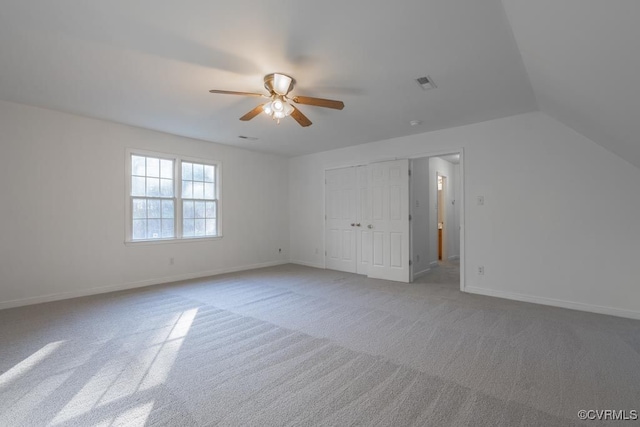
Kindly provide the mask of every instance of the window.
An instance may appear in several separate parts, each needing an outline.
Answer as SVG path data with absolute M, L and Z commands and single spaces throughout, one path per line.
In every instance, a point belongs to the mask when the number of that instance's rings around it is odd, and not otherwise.
M 150 241 L 216 237 L 220 236 L 219 223 L 219 163 L 185 159 L 175 156 L 169 157 L 160 154 L 128 153 L 129 191 L 127 196 L 129 200 L 127 241 Z
M 213 236 L 217 235 L 217 227 L 215 179 L 215 167 L 211 165 L 187 162 L 182 162 L 182 206 L 183 210 L 182 214 L 183 234 L 184 237 L 192 237 Z

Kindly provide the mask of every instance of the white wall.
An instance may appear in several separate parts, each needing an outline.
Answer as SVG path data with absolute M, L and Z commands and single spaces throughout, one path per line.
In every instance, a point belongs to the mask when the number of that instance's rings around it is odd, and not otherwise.
M 238 149 L 230 147 L 53 111 L 4 102 L 0 103 L 0 308 L 95 292 L 143 285 L 286 261 L 288 257 L 288 184 L 287 159 Z M 127 147 L 222 161 L 222 224 L 224 237 L 218 240 L 128 246 L 124 245 L 125 207 L 125 151 Z M 175 265 L 169 265 L 169 257 L 175 257 Z
M 292 261 L 310 265 L 323 266 L 323 208 L 322 197 L 323 175 L 325 168 L 383 159 L 407 157 L 464 148 L 465 204 L 465 252 L 466 287 L 469 291 L 640 318 L 640 227 L 637 220 L 640 209 L 640 170 L 543 113 L 531 113 L 457 128 L 378 142 L 295 158 L 290 161 L 290 230 Z M 478 206 L 475 202 L 477 195 L 485 196 L 485 206 Z M 485 265 L 485 276 L 476 275 L 478 265 Z
M 430 262 L 429 247 L 430 238 L 429 231 L 429 215 L 430 211 L 429 198 L 429 158 L 421 158 L 412 161 L 411 169 L 412 173 L 411 190 L 411 213 L 412 217 L 411 228 L 411 238 L 414 276 L 429 270 L 429 260 Z

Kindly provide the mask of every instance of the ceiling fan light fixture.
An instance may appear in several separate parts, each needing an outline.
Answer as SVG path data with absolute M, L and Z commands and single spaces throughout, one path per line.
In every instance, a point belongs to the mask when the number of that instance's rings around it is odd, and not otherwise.
M 286 117 L 286 115 L 284 111 L 274 111 L 273 114 L 273 118 L 276 119 L 281 119 L 285 117 Z
M 271 107 L 274 112 L 283 112 L 285 107 L 284 108 L 285 103 L 281 98 L 277 98 L 273 100 L 271 104 Z
M 278 94 L 284 96 L 289 92 L 292 81 L 292 78 L 286 75 L 282 74 L 275 73 L 273 79 L 273 91 Z
M 272 115 L 273 111 L 272 107 L 272 103 L 270 102 L 269 102 L 263 105 L 263 111 L 268 115 Z
M 289 104 L 290 103 L 285 102 L 284 105 L 284 112 L 285 116 L 289 116 L 294 110 L 294 107 Z

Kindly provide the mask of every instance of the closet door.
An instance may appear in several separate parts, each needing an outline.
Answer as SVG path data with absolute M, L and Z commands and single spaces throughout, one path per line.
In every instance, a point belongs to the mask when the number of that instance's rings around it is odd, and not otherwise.
M 369 195 L 371 206 L 371 220 L 361 223 L 371 234 L 372 257 L 368 272 L 369 277 L 405 282 L 410 282 L 409 256 L 409 186 L 408 159 L 375 163 L 368 166 L 368 179 Z
M 372 254 L 371 238 L 372 234 L 371 230 L 365 226 L 371 222 L 371 207 L 368 184 L 368 170 L 367 166 L 357 166 L 356 173 L 358 197 L 358 204 L 356 228 L 357 250 L 357 274 L 368 275 Z
M 356 170 L 355 166 L 341 169 L 328 170 L 325 174 L 325 220 L 326 268 L 336 270 L 357 273 L 357 252 L 356 229 L 357 205 Z

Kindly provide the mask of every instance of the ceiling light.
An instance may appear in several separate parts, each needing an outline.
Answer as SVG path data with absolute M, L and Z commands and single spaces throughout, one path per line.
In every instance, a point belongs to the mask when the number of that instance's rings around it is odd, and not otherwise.
M 263 110 L 267 115 L 271 115 L 273 113 L 272 104 L 273 103 L 269 102 L 263 105 Z
M 285 102 L 284 105 L 284 112 L 286 116 L 288 116 L 294 111 L 294 107 L 289 104 L 290 103 Z
M 280 95 L 285 95 L 289 92 L 292 81 L 292 78 L 283 74 L 275 73 L 273 83 L 273 91 Z
M 275 98 L 271 104 L 271 107 L 274 112 L 283 112 L 284 110 L 284 102 L 282 99 L 278 98 Z

